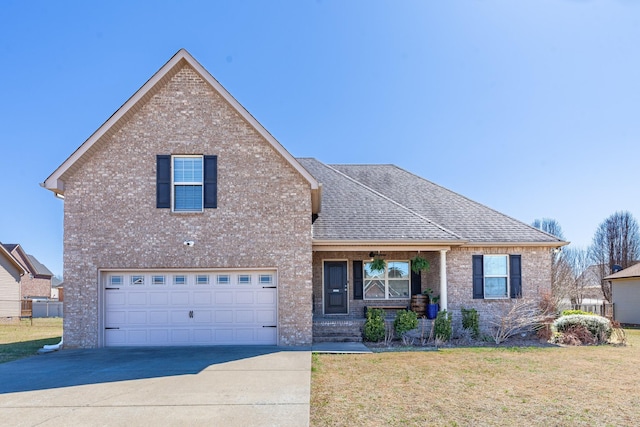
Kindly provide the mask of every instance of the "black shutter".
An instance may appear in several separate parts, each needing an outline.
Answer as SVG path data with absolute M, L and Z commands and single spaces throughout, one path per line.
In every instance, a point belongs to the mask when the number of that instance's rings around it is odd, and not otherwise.
M 412 269 L 411 272 L 411 295 L 414 295 L 421 294 L 422 291 L 421 286 L 421 272 L 415 273 Z
M 509 255 L 510 271 L 510 298 L 518 298 L 522 297 L 521 262 L 521 255 Z
M 353 261 L 353 300 L 363 300 L 363 261 Z
M 483 284 L 484 280 L 483 267 L 483 255 L 472 255 L 473 281 L 473 299 L 483 299 L 484 297 Z
M 204 208 L 217 208 L 217 156 L 213 155 L 204 155 Z
M 156 208 L 171 208 L 171 155 L 157 155 L 157 165 L 156 170 L 157 174 L 156 185 L 156 197 L 157 199 Z

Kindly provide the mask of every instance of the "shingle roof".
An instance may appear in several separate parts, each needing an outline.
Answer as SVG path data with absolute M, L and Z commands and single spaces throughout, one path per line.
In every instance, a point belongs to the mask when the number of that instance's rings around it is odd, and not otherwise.
M 314 239 L 355 238 L 359 235 L 380 239 L 453 240 L 475 243 L 521 243 L 564 244 L 561 240 L 537 229 L 393 165 L 325 165 L 314 159 L 300 159 L 301 163 L 323 184 L 322 209 L 314 227 Z
M 53 276 L 53 273 L 44 265 L 37 260 L 34 256 L 27 254 L 27 256 L 35 271 L 31 273 L 38 275 L 51 276 Z
M 300 163 L 323 185 L 322 194 L 322 207 L 318 219 L 314 222 L 313 231 L 314 239 L 327 240 L 374 240 L 459 241 L 460 237 L 422 217 L 418 214 L 336 170 L 314 159 L 299 159 Z
M 622 279 L 629 278 L 640 277 L 640 262 L 631 266 L 616 273 L 609 275 L 603 279 L 609 280 Z

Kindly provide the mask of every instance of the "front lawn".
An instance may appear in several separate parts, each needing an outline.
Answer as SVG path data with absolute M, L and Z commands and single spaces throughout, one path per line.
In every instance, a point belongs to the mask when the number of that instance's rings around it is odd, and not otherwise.
M 399 352 L 352 355 L 314 354 L 312 363 L 311 426 L 403 426 L 532 425 L 602 425 L 618 426 L 635 425 L 640 417 L 640 397 L 637 372 L 640 359 L 640 330 L 627 330 L 628 346 L 512 348 L 454 348 L 431 352 Z
M 28 356 L 36 354 L 38 349 L 42 348 L 45 344 L 56 344 L 60 341 L 62 334 L 62 318 L 35 318 L 32 325 L 30 320 L 22 320 L 17 324 L 0 324 L 0 363 L 7 362 Z

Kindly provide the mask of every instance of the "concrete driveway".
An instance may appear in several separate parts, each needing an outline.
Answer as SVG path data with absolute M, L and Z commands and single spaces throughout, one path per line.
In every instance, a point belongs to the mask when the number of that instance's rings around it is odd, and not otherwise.
M 66 350 L 32 357 L 0 365 L 0 425 L 29 426 L 44 424 L 48 426 L 91 425 L 153 426 L 164 425 L 250 426 L 309 426 L 309 414 L 311 353 L 309 349 L 295 350 L 272 347 L 234 347 L 134 348 L 83 350 Z

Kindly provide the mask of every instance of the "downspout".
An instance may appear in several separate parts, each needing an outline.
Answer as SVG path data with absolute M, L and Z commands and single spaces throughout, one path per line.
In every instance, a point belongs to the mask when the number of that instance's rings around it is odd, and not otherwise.
M 446 260 L 446 256 L 447 250 L 440 250 L 440 310 L 447 310 L 447 278 L 446 267 L 447 265 Z

